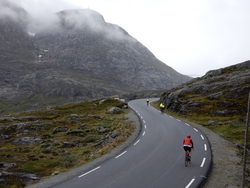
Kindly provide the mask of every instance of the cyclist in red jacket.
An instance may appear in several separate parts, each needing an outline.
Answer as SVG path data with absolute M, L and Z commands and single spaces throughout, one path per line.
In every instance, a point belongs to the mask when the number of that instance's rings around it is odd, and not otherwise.
M 192 153 L 191 148 L 194 148 L 194 144 L 191 138 L 191 135 L 187 135 L 187 136 L 188 137 L 184 138 L 183 143 L 184 152 L 184 156 L 186 156 L 186 151 L 189 151 L 189 156 L 190 158 Z

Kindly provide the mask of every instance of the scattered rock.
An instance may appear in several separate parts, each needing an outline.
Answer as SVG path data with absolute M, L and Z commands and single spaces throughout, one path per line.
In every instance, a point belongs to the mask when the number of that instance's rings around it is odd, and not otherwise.
M 60 148 L 69 148 L 74 147 L 77 145 L 75 143 L 63 142 L 62 142 L 61 146 L 57 147 Z
M 56 171 L 51 174 L 52 176 L 60 174 L 59 173 L 59 171 Z
M 22 138 L 17 138 L 12 142 L 18 145 L 26 145 L 33 144 L 33 143 L 41 141 L 41 139 L 40 138 L 32 137 L 20 137 Z
M 54 142 L 53 145 L 54 146 L 58 146 L 61 145 L 57 142 Z
M 70 135 L 74 135 L 82 133 L 83 134 L 85 132 L 79 129 L 76 130 L 69 131 L 65 134 Z
M 214 122 L 216 121 L 210 120 L 208 121 L 208 125 L 216 125 L 218 123 Z
M 74 120 L 78 118 L 78 115 L 76 114 L 71 114 L 70 117 L 71 120 Z
M 110 114 L 120 114 L 125 112 L 120 108 L 116 107 L 114 107 L 110 108 L 112 109 L 107 110 L 107 113 Z
M 89 114 L 88 117 L 93 118 L 101 119 L 100 118 L 102 117 L 95 115 L 93 115 Z
M 87 124 L 85 123 L 79 123 L 79 127 L 78 128 L 80 129 L 87 126 Z
M 59 132 L 64 132 L 68 131 L 69 128 L 66 126 L 59 126 L 53 129 L 52 134 L 55 134 Z
M 120 135 L 121 135 L 121 132 L 117 131 L 113 131 L 110 136 L 113 138 L 115 138 Z
M 97 127 L 96 130 L 98 133 L 102 133 L 109 132 L 109 129 L 102 127 Z
M 60 156 L 63 156 L 70 155 L 70 152 L 62 150 L 60 152 Z
M 11 138 L 11 136 L 9 135 L 2 135 L 1 134 L 0 139 L 4 139 L 7 140 Z
M 42 153 L 46 154 L 51 153 L 52 153 L 52 149 L 50 147 L 48 148 L 47 148 L 43 150 L 42 149 Z
M 41 148 L 46 148 L 52 145 L 48 143 L 46 144 L 41 145 Z
M 106 100 L 107 99 L 103 99 L 99 101 L 99 105 L 103 104 Z
M 16 166 L 16 163 L 12 163 L 0 162 L 0 168 L 4 168 L 5 170 L 14 166 Z

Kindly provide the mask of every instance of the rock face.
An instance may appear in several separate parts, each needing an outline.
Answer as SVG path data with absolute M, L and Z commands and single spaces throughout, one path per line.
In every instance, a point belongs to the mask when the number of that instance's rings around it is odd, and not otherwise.
M 101 14 L 89 9 L 63 11 L 51 16 L 50 22 L 45 23 L 48 25 L 33 25 L 30 17 L 26 11 L 20 7 L 7 3 L 4 0 L 0 5 L 1 9 L 11 11 L 12 14 L 4 14 L 1 10 L 0 17 L 0 84 L 1 88 L 0 93 L 1 114 L 6 114 L 14 111 L 27 110 L 46 107 L 50 105 L 58 105 L 67 102 L 92 99 L 119 94 L 124 94 L 137 91 L 169 89 L 191 79 L 189 77 L 180 74 L 159 60 L 144 46 L 120 27 L 106 22 Z M 28 28 L 33 31 L 28 32 Z M 32 35 L 31 32 L 36 33 Z
M 250 61 L 246 61 L 235 65 L 220 69 L 207 72 L 203 77 L 197 78 L 190 81 L 164 93 L 161 97 L 160 101 L 164 103 L 167 109 L 177 112 L 181 114 L 196 113 L 207 114 L 211 116 L 229 116 L 236 115 L 243 116 L 246 114 L 247 110 L 248 95 L 250 91 Z

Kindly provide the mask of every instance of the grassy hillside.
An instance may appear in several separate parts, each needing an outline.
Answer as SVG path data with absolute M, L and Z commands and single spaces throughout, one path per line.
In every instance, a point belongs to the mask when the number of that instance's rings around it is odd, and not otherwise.
M 130 135 L 134 128 L 134 124 L 124 117 L 131 109 L 123 109 L 122 112 L 114 114 L 107 113 L 110 108 L 115 107 L 122 108 L 124 104 L 120 101 L 112 99 L 103 99 L 86 102 L 73 103 L 45 110 L 26 112 L 13 115 L 0 119 L 1 142 L 0 147 L 0 169 L 3 174 L 4 181 L 0 184 L 0 188 L 20 188 L 35 180 L 37 181 L 58 173 L 64 172 L 70 169 L 84 164 L 100 156 L 105 154 L 120 144 Z M 33 176 L 33 178 L 26 178 L 29 176 Z
M 245 130 L 247 111 L 248 97 L 250 89 L 250 60 L 242 63 L 219 69 L 210 71 L 200 78 L 196 78 L 184 84 L 165 92 L 161 97 L 160 101 L 164 103 L 168 111 L 181 117 L 188 121 L 190 121 L 205 126 L 210 129 L 235 143 L 238 148 L 242 148 L 244 143 Z

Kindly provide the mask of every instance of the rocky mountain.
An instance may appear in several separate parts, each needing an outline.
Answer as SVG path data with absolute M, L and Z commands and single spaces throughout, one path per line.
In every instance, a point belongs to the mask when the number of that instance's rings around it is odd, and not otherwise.
M 247 110 L 248 99 L 248 95 L 250 91 L 250 61 L 246 61 L 235 65 L 223 68 L 216 70 L 212 70 L 208 72 L 202 77 L 193 79 L 186 83 L 172 89 L 166 92 L 161 96 L 160 101 L 164 103 L 167 109 L 176 112 L 185 117 L 195 119 L 199 122 L 201 122 L 205 125 L 213 124 L 217 124 L 216 120 L 223 120 L 225 123 L 230 121 L 230 123 L 235 122 L 238 124 L 245 123 Z M 209 120 L 205 122 L 205 123 L 201 120 Z M 222 124 L 223 122 L 218 123 Z
M 157 59 L 148 49 L 119 26 L 105 22 L 103 16 L 96 12 L 90 9 L 61 11 L 54 15 L 50 15 L 49 19 L 41 23 L 36 22 L 23 8 L 3 1 L 0 5 L 0 78 L 0 114 L 6 114 L 11 112 L 42 108 L 52 105 L 58 105 L 69 102 L 100 98 L 105 96 L 126 94 L 128 97 L 130 92 L 140 92 L 149 90 L 153 91 L 171 88 L 192 79 L 189 77 L 181 74 Z

